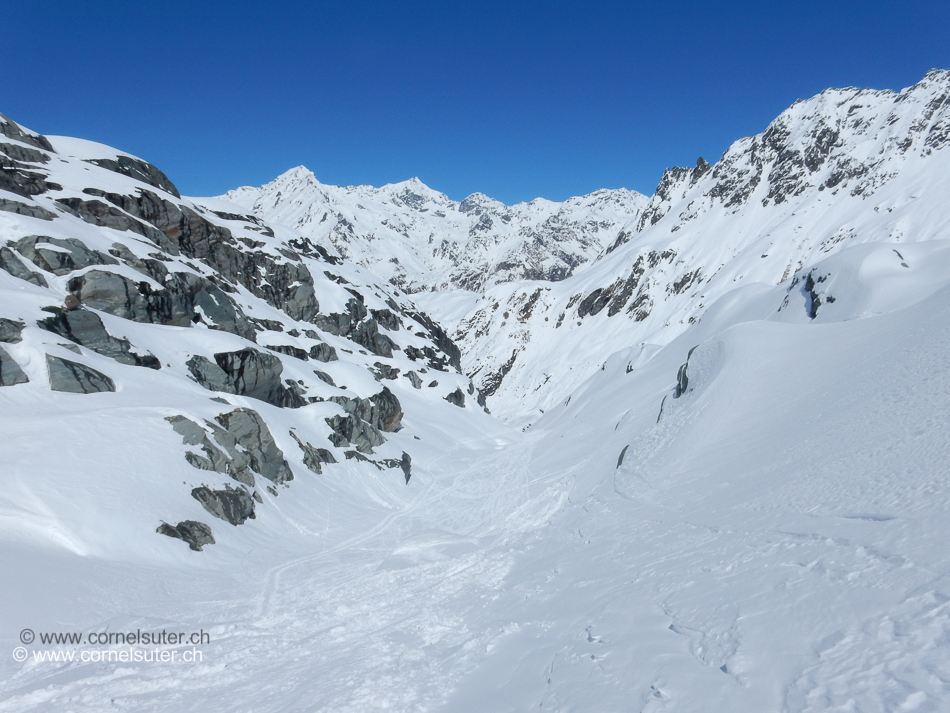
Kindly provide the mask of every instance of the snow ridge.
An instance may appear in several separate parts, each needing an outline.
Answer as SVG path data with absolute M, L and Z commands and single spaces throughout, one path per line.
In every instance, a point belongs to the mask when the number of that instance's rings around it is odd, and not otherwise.
M 408 293 L 455 288 L 476 291 L 504 282 L 535 279 L 553 281 L 564 279 L 599 253 L 606 242 L 615 240 L 619 227 L 640 211 L 647 199 L 636 191 L 603 189 L 559 203 L 540 198 L 511 207 L 478 192 L 458 202 L 426 186 L 417 178 L 380 187 L 364 186 L 337 187 L 320 183 L 311 171 L 300 165 L 260 188 L 242 187 L 229 192 L 221 198 L 240 205 L 265 220 L 286 224 L 319 243 L 332 243 L 340 254 Z

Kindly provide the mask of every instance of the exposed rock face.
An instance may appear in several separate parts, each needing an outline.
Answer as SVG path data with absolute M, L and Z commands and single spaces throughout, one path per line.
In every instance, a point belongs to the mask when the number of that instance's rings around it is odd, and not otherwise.
M 411 457 L 406 452 L 402 452 L 402 457 L 400 461 L 398 461 L 398 465 L 402 470 L 404 474 L 405 480 L 408 485 L 411 477 Z
M 242 524 L 248 519 L 256 519 L 254 501 L 247 491 L 242 488 L 236 489 L 226 486 L 224 490 L 213 490 L 204 485 L 192 490 L 192 496 L 199 501 L 209 513 L 236 526 Z
M 180 199 L 180 195 L 177 189 L 162 171 L 147 162 L 120 154 L 116 159 L 88 159 L 87 162 L 117 173 L 133 178 L 163 190 Z
M 174 526 L 163 522 L 156 530 L 157 534 L 162 534 L 185 541 L 193 551 L 202 551 L 204 545 L 215 544 L 211 528 L 207 525 L 198 521 L 188 520 L 180 522 Z
M 241 309 L 217 286 L 206 278 L 190 273 L 166 273 L 162 276 L 165 288 L 155 291 L 147 281 L 136 283 L 125 277 L 114 273 L 97 270 L 91 270 L 70 280 L 67 288 L 88 307 L 134 321 L 179 326 L 189 326 L 202 320 L 211 328 L 227 331 L 252 340 L 256 333 Z
M 446 355 L 449 364 L 458 372 L 461 367 L 461 353 L 458 347 L 439 325 L 427 315 L 425 313 L 416 311 L 417 312 L 406 312 L 407 316 L 415 320 L 425 327 L 430 337 L 435 343 L 438 348 Z
M 25 323 L 4 318 L 0 318 L 0 342 L 7 343 L 18 343 L 22 341 L 21 333 L 25 327 Z
M 374 362 L 373 374 L 377 381 L 385 379 L 390 380 L 395 380 L 399 375 L 400 370 L 387 364 L 379 362 Z
M 388 387 L 384 387 L 382 391 L 366 399 L 362 398 L 348 398 L 340 396 L 332 396 L 329 400 L 342 406 L 347 413 L 355 415 L 375 428 L 384 432 L 394 432 L 400 428 L 402 416 L 401 405 L 395 395 L 390 391 Z
M 29 379 L 16 362 L 7 353 L 4 349 L 0 348 L 0 387 L 5 386 L 10 386 L 29 382 Z
M 28 165 L 31 163 L 45 163 L 49 161 L 49 156 L 39 151 L 11 144 L 2 143 L 0 147 L 0 189 L 29 198 L 33 196 L 42 194 L 50 190 L 62 190 L 61 185 L 46 181 L 47 173 L 29 169 L 38 167 Z M 21 163 L 23 160 L 30 163 Z
M 322 474 L 322 463 L 337 463 L 336 459 L 329 450 L 322 448 L 317 448 L 306 442 L 303 442 L 292 430 L 290 434 L 298 444 L 304 454 L 303 460 L 305 465 L 312 471 L 317 474 Z
M 309 359 L 308 353 L 304 350 L 298 347 L 295 347 L 291 345 L 265 345 L 266 348 L 277 352 L 283 354 L 305 361 Z
M 277 485 L 292 480 L 294 476 L 282 452 L 274 440 L 265 422 L 257 412 L 249 409 L 242 408 L 217 416 L 216 420 L 225 430 L 227 435 L 216 433 L 215 438 L 232 454 L 233 462 L 239 462 L 238 456 L 243 455 L 249 468 Z
M 367 311 L 361 299 L 351 298 L 347 303 L 347 313 L 332 313 L 328 315 L 318 314 L 312 321 L 321 329 L 332 334 L 350 339 L 378 356 L 392 358 L 393 349 L 399 348 L 388 336 L 381 334 L 378 330 L 378 324 L 374 318 L 367 318 Z
M 324 419 L 333 431 L 328 438 L 334 446 L 341 447 L 353 444 L 359 452 L 366 453 L 374 453 L 373 448 L 382 445 L 385 441 L 377 428 L 352 413 L 348 413 L 342 416 L 339 415 Z
M 126 339 L 113 337 L 107 331 L 98 315 L 88 310 L 66 310 L 59 308 L 45 308 L 54 315 L 39 321 L 37 326 L 90 349 L 100 354 L 114 359 L 120 363 L 158 369 L 162 368 L 159 360 L 153 355 L 142 356 L 131 351 L 131 343 Z
M 332 386 L 336 386 L 336 385 L 332 377 L 328 374 L 322 371 L 314 370 L 313 373 L 322 381 Z
M 43 275 L 28 269 L 10 248 L 6 247 L 0 248 L 0 269 L 3 269 L 14 277 L 21 279 L 41 287 L 48 287 L 47 281 Z
M 689 382 L 688 373 L 689 359 L 697 347 L 695 346 L 689 350 L 687 357 L 687 361 L 679 368 L 677 376 L 677 383 L 674 389 L 673 398 L 676 399 L 683 395 L 687 391 Z
M 0 114 L 0 134 L 15 140 L 46 151 L 55 153 L 54 149 L 46 137 L 32 132 L 26 131 L 7 116 Z
M 294 476 L 282 452 L 276 444 L 266 424 L 257 412 L 249 409 L 238 409 L 216 417 L 217 424 L 206 420 L 205 428 L 181 415 L 166 418 L 177 433 L 182 436 L 184 444 L 200 446 L 203 456 L 190 451 L 186 452 L 186 460 L 196 468 L 226 474 L 235 480 L 249 486 L 255 486 L 254 472 L 277 484 L 291 480 Z
M 616 468 L 619 468 L 623 463 L 626 454 L 629 447 L 629 445 L 624 447 L 619 455 L 617 463 Z
M 38 150 L 16 144 L 0 142 L 0 153 L 11 159 L 15 162 L 22 162 L 44 164 L 50 162 L 50 155 Z
M 422 380 L 419 376 L 414 370 L 409 370 L 405 375 L 410 381 L 410 382 L 415 389 L 421 389 L 422 385 Z
M 310 358 L 325 363 L 338 360 L 338 356 L 335 348 L 325 343 L 321 343 L 310 348 L 309 354 Z
M 190 208 L 177 205 L 149 191 L 140 189 L 137 196 L 109 193 L 88 188 L 87 193 L 105 198 L 111 205 L 97 200 L 87 201 L 77 198 L 62 199 L 58 201 L 62 206 L 89 223 L 122 230 L 130 230 L 147 238 L 171 255 L 182 255 L 205 262 L 226 280 L 244 286 L 253 294 L 296 319 L 311 322 L 320 310 L 314 294 L 312 275 L 295 254 L 287 250 L 288 262 L 281 262 L 265 252 L 248 250 L 239 244 L 228 229 L 211 222 Z
M 465 396 L 461 388 L 457 388 L 455 391 L 449 394 L 445 398 L 445 400 L 454 405 L 464 408 L 465 402 Z
M 51 388 L 54 391 L 87 394 L 102 392 L 115 392 L 115 385 L 111 378 L 85 365 L 50 355 L 46 356 Z
M 9 212 L 50 221 L 58 217 L 57 214 L 42 207 L 34 204 L 29 204 L 5 198 L 0 198 L 0 211 Z
M 235 352 L 216 353 L 214 363 L 202 356 L 196 354 L 186 364 L 197 382 L 206 389 L 256 398 L 279 407 L 297 408 L 307 404 L 297 391 L 283 386 L 281 380 L 283 366 L 279 358 L 250 348 Z
M 31 236 L 20 240 L 14 246 L 17 251 L 41 269 L 60 276 L 76 270 L 94 265 L 117 265 L 118 261 L 111 256 L 88 248 L 80 241 L 72 238 L 62 239 L 43 236 Z
M 810 319 L 815 319 L 822 304 L 826 303 L 832 303 L 836 300 L 833 296 L 819 293 L 818 286 L 827 281 L 828 275 L 815 276 L 815 271 L 811 270 L 807 275 L 800 291 L 805 298 L 805 305 L 806 313 Z M 791 290 L 800 282 L 797 276 L 788 289 Z

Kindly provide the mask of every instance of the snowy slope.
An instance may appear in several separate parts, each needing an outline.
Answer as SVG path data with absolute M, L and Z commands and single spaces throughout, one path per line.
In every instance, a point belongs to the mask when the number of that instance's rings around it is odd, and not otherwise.
M 288 228 L 255 221 L 214 200 L 178 198 L 145 163 L 112 151 L 110 169 L 84 163 L 101 150 L 55 137 L 49 145 L 7 123 L 0 143 L 45 151 L 50 161 L 2 167 L 17 185 L 44 189 L 31 195 L 0 193 L 3 268 L 0 272 L 0 317 L 23 323 L 22 330 L 0 321 L 0 346 L 31 381 L 0 387 L 0 458 L 7 476 L 0 497 L 0 559 L 4 572 L 2 645 L 28 659 L 0 658 L 0 711 L 603 711 L 942 711 L 950 698 L 950 560 L 947 549 L 950 310 L 950 237 L 945 232 L 946 152 L 938 138 L 948 75 L 939 72 L 903 94 L 859 92 L 868 122 L 775 202 L 770 178 L 793 151 L 766 151 L 764 136 L 737 143 L 745 157 L 686 172 L 631 225 L 630 236 L 572 278 L 445 293 L 431 305 L 461 323 L 477 304 L 487 316 L 466 334 L 466 359 L 511 349 L 513 323 L 526 335 L 522 350 L 493 398 L 509 419 L 532 422 L 514 429 L 478 409 L 449 341 L 411 302 L 369 273 Z M 98 269 L 146 283 L 150 295 L 179 283 L 142 272 L 153 252 L 172 274 L 193 273 L 235 290 L 195 305 L 186 325 L 137 321 L 85 305 L 134 355 L 158 357 L 161 369 L 117 361 L 116 343 L 94 342 L 106 355 L 40 328 L 80 278 Z M 247 485 L 186 461 L 187 446 L 165 418 L 181 415 L 207 427 L 238 406 L 262 416 L 295 476 L 270 490 L 259 472 L 256 518 L 236 527 L 215 518 L 188 492 L 199 483 Z M 126 645 L 24 645 L 18 637 L 27 626 L 36 632 L 205 631 L 200 662 L 38 661 L 42 653 L 122 652 Z M 296 407 L 203 387 L 186 363 L 240 347 L 271 353 L 315 402 Z M 368 464 L 329 442 L 329 414 L 344 415 L 336 396 L 372 397 L 385 385 L 399 399 L 402 431 L 385 431 Z M 178 255 L 139 233 L 91 223 L 63 209 L 57 197 L 126 205 L 144 189 L 204 219 L 175 223 L 149 212 L 168 240 L 177 239 Z M 51 391 L 46 354 L 77 361 L 114 379 L 116 391 L 82 394 Z M 806 153 L 811 128 L 850 111 L 853 95 L 842 105 L 818 97 L 790 108 L 788 139 Z M 187 517 L 211 522 L 217 542 L 198 552 L 154 529 Z M 292 433 L 338 456 L 318 474 L 308 469 Z M 828 186 L 836 165 L 873 156 L 888 163 Z M 738 204 L 713 192 L 741 174 L 756 185 Z M 252 262 L 233 272 L 226 235 L 208 226 L 226 227 Z M 290 347 L 323 349 L 334 346 L 336 361 L 296 359 Z M 903 154 L 887 138 L 919 125 Z M 195 255 L 200 224 L 219 249 Z M 412 455 L 412 477 L 381 461 Z M 850 195 L 879 168 L 887 180 Z M 116 261 L 70 268 L 62 257 Z M 706 207 L 689 221 L 679 215 L 700 198 Z M 825 239 L 841 226 L 855 231 L 833 245 Z M 368 310 L 354 329 L 355 295 Z M 446 400 L 454 388 L 465 397 L 463 409 Z M 427 369 L 419 389 L 406 373 Z M 160 647 L 183 655 L 191 645 Z
M 568 394 L 602 364 L 605 356 L 623 346 L 664 345 L 701 318 L 710 305 L 737 286 L 752 283 L 775 285 L 805 280 L 815 262 L 850 245 L 872 242 L 905 244 L 947 238 L 946 199 L 950 192 L 950 72 L 934 70 L 916 85 L 900 92 L 847 89 L 828 90 L 783 112 L 762 134 L 736 141 L 713 167 L 701 161 L 694 169 L 669 168 L 647 207 L 623 228 L 623 239 L 609 246 L 595 264 L 559 283 L 527 282 L 493 286 L 482 295 L 420 296 L 420 303 L 434 311 L 462 348 L 464 369 L 487 395 L 492 412 L 515 423 L 529 422 Z
M 429 475 L 376 507 L 366 507 L 352 478 L 310 481 L 283 503 L 297 533 L 244 529 L 252 538 L 176 560 L 141 551 L 136 559 L 85 555 L 39 541 L 3 548 L 5 572 L 30 586 L 8 591 L 5 630 L 199 630 L 211 633 L 200 664 L 76 664 L 3 660 L 0 710 L 198 710 L 313 711 L 438 710 L 458 712 L 552 710 L 736 711 L 943 710 L 948 699 L 950 566 L 946 551 L 948 381 L 950 250 L 944 241 L 912 246 L 907 269 L 888 261 L 889 246 L 857 246 L 830 258 L 855 298 L 811 320 L 800 310 L 779 312 L 786 290 L 747 285 L 715 306 L 704 322 L 659 351 L 649 363 L 628 371 L 631 353 L 617 353 L 571 397 L 518 437 L 457 432 Z M 674 400 L 679 369 L 691 348 L 686 389 Z M 428 419 L 417 432 L 431 445 L 434 422 Z M 894 311 L 855 320 L 883 303 Z M 114 507 L 129 504 L 110 492 Z
M 439 328 L 409 302 L 399 300 L 371 276 L 288 229 L 238 214 L 230 203 L 182 199 L 164 174 L 140 159 L 79 139 L 37 136 L 1 117 L 4 191 L 0 191 L 0 387 L 7 419 L 2 461 L 18 464 L 2 500 L 4 538 L 61 544 L 82 555 L 137 558 L 143 550 L 174 558 L 185 544 L 156 534 L 156 528 L 183 522 L 204 524 L 216 545 L 241 541 L 243 532 L 265 524 L 272 538 L 293 525 L 275 498 L 308 476 L 328 470 L 387 484 L 386 489 L 404 487 L 412 472 L 412 457 L 427 448 L 413 438 L 412 422 L 435 415 L 450 428 L 497 428 L 482 410 L 470 381 L 458 371 L 458 351 Z M 42 432 L 52 445 L 62 436 L 69 445 L 61 449 L 23 447 Z M 111 454 L 101 471 L 93 465 L 103 452 Z M 92 471 L 78 481 L 68 475 L 77 468 Z M 128 505 L 115 513 L 116 499 Z M 83 303 L 69 310 L 69 298 Z
M 321 184 L 311 171 L 301 166 L 290 170 L 265 186 L 238 188 L 221 197 L 268 221 L 281 223 L 322 244 L 332 243 L 340 254 L 408 293 L 453 288 L 478 291 L 491 285 L 518 279 L 561 280 L 595 257 L 606 244 L 615 240 L 621 226 L 638 214 L 648 199 L 635 191 L 605 189 L 557 203 L 540 198 L 509 207 L 478 192 L 458 203 L 414 179 L 381 187 L 363 186 L 340 187 Z

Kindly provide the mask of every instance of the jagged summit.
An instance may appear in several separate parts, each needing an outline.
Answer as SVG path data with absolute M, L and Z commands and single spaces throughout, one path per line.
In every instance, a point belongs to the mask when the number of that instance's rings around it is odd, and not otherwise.
M 577 387 L 618 344 L 665 344 L 703 318 L 706 309 L 720 297 L 744 284 L 785 285 L 819 260 L 856 243 L 880 241 L 900 243 L 948 239 L 942 208 L 950 187 L 950 71 L 933 70 L 919 83 L 899 92 L 862 89 L 830 89 L 786 109 L 760 134 L 735 141 L 713 166 L 700 157 L 694 167 L 668 168 L 645 207 L 622 221 L 596 262 L 562 282 L 495 286 L 463 308 L 433 298 L 429 303 L 454 330 L 463 351 L 465 367 L 488 394 L 496 412 L 508 418 L 531 419 Z M 572 353 L 570 360 L 547 360 L 551 352 Z
M 2 615 L 14 656 L 0 657 L 0 710 L 373 711 L 631 710 L 700 713 L 939 710 L 950 697 L 949 488 L 950 223 L 947 73 L 935 73 L 904 93 L 836 89 L 795 105 L 761 133 L 735 143 L 718 162 L 668 170 L 651 200 L 620 190 L 506 207 L 478 194 L 457 203 L 413 180 L 376 188 L 323 186 L 302 166 L 278 178 L 269 190 L 243 188 L 255 210 L 223 200 L 183 198 L 157 166 L 105 146 L 35 134 L 0 116 L 0 548 L 6 587 Z M 407 294 L 339 254 L 346 251 L 382 268 L 397 263 L 423 287 L 458 286 L 460 265 L 472 270 L 469 288 Z M 140 632 L 193 632 L 201 639 L 145 647 Z M 562 275 L 573 242 L 587 236 L 583 256 L 600 255 Z M 253 214 L 273 208 L 316 238 Z M 496 418 L 480 408 L 487 391 Z
M 314 240 L 331 243 L 343 255 L 409 293 L 456 288 L 478 292 L 494 284 L 524 279 L 561 280 L 595 257 L 631 217 L 636 215 L 647 198 L 626 189 L 604 190 L 558 203 L 540 198 L 510 207 L 478 191 L 456 202 L 415 178 L 377 188 L 370 186 L 335 187 L 319 183 L 311 172 L 299 166 L 260 188 L 244 187 L 231 191 L 222 198 L 240 204 L 258 216 L 293 227 Z

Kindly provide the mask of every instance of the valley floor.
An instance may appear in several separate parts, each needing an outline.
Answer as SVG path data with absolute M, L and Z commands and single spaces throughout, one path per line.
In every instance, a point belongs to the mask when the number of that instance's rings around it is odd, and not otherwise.
M 500 427 L 449 442 L 420 467 L 401 499 L 371 509 L 353 500 L 352 484 L 336 483 L 321 521 L 297 522 L 298 537 L 262 539 L 237 557 L 225 549 L 185 554 L 179 564 L 122 561 L 9 543 L 0 550 L 4 580 L 3 645 L 10 652 L 22 627 L 45 631 L 205 630 L 211 636 L 199 663 L 52 663 L 33 660 L 36 643 L 26 664 L 5 655 L 0 664 L 0 711 L 529 711 L 950 711 L 950 490 L 947 485 L 950 415 L 950 294 L 945 287 L 916 305 L 889 314 L 830 324 L 739 323 L 705 340 L 690 358 L 691 392 L 660 407 L 691 344 L 679 339 L 643 367 L 626 374 L 626 360 L 613 359 L 565 404 L 520 434 Z

